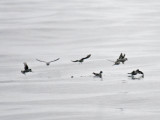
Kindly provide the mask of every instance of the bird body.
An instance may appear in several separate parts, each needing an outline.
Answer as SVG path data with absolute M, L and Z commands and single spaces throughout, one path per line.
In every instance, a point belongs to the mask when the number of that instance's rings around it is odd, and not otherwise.
M 124 62 L 128 60 L 127 58 L 122 58 L 124 59 L 117 59 L 117 61 L 122 62 L 124 65 Z
M 112 65 L 118 65 L 122 62 L 124 65 L 124 62 L 128 60 L 129 59 L 125 58 L 125 54 L 123 54 L 121 53 L 119 57 L 116 61 L 108 60 L 109 61 L 115 63 Z
M 94 73 L 93 71 L 93 74 L 97 77 L 102 78 L 102 73 L 104 72 L 100 71 L 100 73 Z
M 137 71 L 133 71 L 130 73 L 127 74 L 131 74 L 133 77 L 133 75 L 137 75 Z

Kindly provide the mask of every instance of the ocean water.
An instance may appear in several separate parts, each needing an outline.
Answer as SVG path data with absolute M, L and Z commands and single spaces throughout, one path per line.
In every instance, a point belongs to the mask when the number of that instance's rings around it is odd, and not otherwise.
M 106 0 L 13 0 L 0 0 L 0 9 L 0 120 L 118 120 L 151 120 L 149 119 L 159 120 L 160 116 L 160 73 L 159 75 L 160 67 L 160 34 L 160 1 L 158 0 Z M 144 78 L 134 80 L 128 77 L 127 73 L 140 68 L 144 73 Z M 128 60 L 123 64 L 116 66 L 111 66 L 114 64 L 107 59 L 115 61 L 121 53 L 125 53 Z M 24 69 L 23 62 L 27 62 L 33 72 L 24 75 L 20 72 Z M 60 58 L 60 60 L 48 66 L 35 60 L 38 59 L 49 61 L 57 58 Z M 82 64 L 70 62 L 76 60 L 89 54 L 93 55 Z M 103 79 L 93 77 L 92 72 L 98 72 L 103 70 Z

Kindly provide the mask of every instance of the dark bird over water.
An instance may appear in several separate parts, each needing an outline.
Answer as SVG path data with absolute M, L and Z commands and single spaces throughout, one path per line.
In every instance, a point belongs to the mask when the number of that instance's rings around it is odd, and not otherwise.
M 134 78 L 137 74 L 141 74 L 142 76 L 141 75 L 142 79 L 144 77 L 144 73 L 138 69 L 136 70 L 135 70 L 130 73 L 127 73 L 132 75 L 130 77 Z
M 102 78 L 102 73 L 104 72 L 100 71 L 100 73 L 94 73 L 93 71 L 93 74 L 97 77 Z
M 123 63 L 129 59 L 125 58 L 125 53 L 123 56 L 122 52 L 117 60 L 119 62 L 123 62 L 121 63 L 125 64 Z
M 51 62 L 54 62 L 59 60 L 61 58 L 58 58 L 54 60 L 48 62 L 37 59 L 36 58 L 37 61 L 46 63 L 47 66 L 49 66 Z
M 109 61 L 115 63 L 112 65 L 119 65 L 122 61 L 123 64 L 125 64 L 123 63 L 129 59 L 125 58 L 125 53 L 123 56 L 122 52 L 119 57 L 116 61 L 108 60 Z
M 30 69 L 29 68 L 27 64 L 28 63 L 24 63 L 24 70 L 21 70 L 21 73 L 26 74 L 24 73 L 31 72 L 33 71 Z
M 78 60 L 72 61 L 73 62 L 80 62 L 81 63 L 85 61 L 83 60 L 90 58 L 91 56 L 91 54 L 90 54 L 85 57 Z

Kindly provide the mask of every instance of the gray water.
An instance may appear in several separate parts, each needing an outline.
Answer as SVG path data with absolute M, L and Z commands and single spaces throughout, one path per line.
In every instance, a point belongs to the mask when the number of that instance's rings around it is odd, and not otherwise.
M 159 120 L 160 104 L 159 74 L 160 68 L 160 34 L 160 1 L 158 0 L 106 0 L 0 0 L 0 9 L 0 119 L 3 120 L 76 120 L 114 120 L 118 119 L 129 120 L 151 120 L 149 119 Z M 145 77 L 140 80 L 132 80 L 128 78 L 127 73 L 139 68 L 145 73 Z M 114 66 L 106 59 L 116 60 L 121 52 L 126 54 L 128 60 L 124 65 Z M 81 65 L 70 62 L 88 54 L 92 54 L 91 58 L 87 60 Z M 52 64 L 48 68 L 45 64 L 35 61 L 36 58 L 49 61 L 60 57 L 60 60 Z M 26 75 L 19 73 L 23 68 L 23 62 L 27 62 L 30 68 L 34 71 Z M 103 80 L 93 78 L 92 72 L 99 72 L 101 69 L 103 72 Z M 73 80 L 70 76 L 74 76 Z

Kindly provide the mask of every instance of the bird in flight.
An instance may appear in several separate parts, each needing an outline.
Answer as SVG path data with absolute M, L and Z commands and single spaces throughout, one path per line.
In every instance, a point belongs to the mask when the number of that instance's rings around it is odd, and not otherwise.
M 123 62 L 121 63 L 125 64 L 123 63 L 129 59 L 125 58 L 125 53 L 123 56 L 122 52 L 117 60 L 119 62 Z
M 37 61 L 46 63 L 47 66 L 51 65 L 49 64 L 51 63 L 59 60 L 61 58 L 57 58 L 57 59 L 50 61 L 46 62 L 48 61 L 44 61 L 37 59 L 36 58 Z
M 77 62 L 81 63 L 85 61 L 83 60 L 90 58 L 91 56 L 91 54 L 90 54 L 85 57 L 78 60 L 72 61 L 73 62 Z
M 109 61 L 115 63 L 112 65 L 119 65 L 122 61 L 123 64 L 125 64 L 123 63 L 129 59 L 125 58 L 125 53 L 123 56 L 122 52 L 119 57 L 116 61 L 108 60 Z
M 24 64 L 24 70 L 21 70 L 21 73 L 26 74 L 24 73 L 31 72 L 32 72 L 31 68 L 30 70 L 26 62 L 22 63 Z

